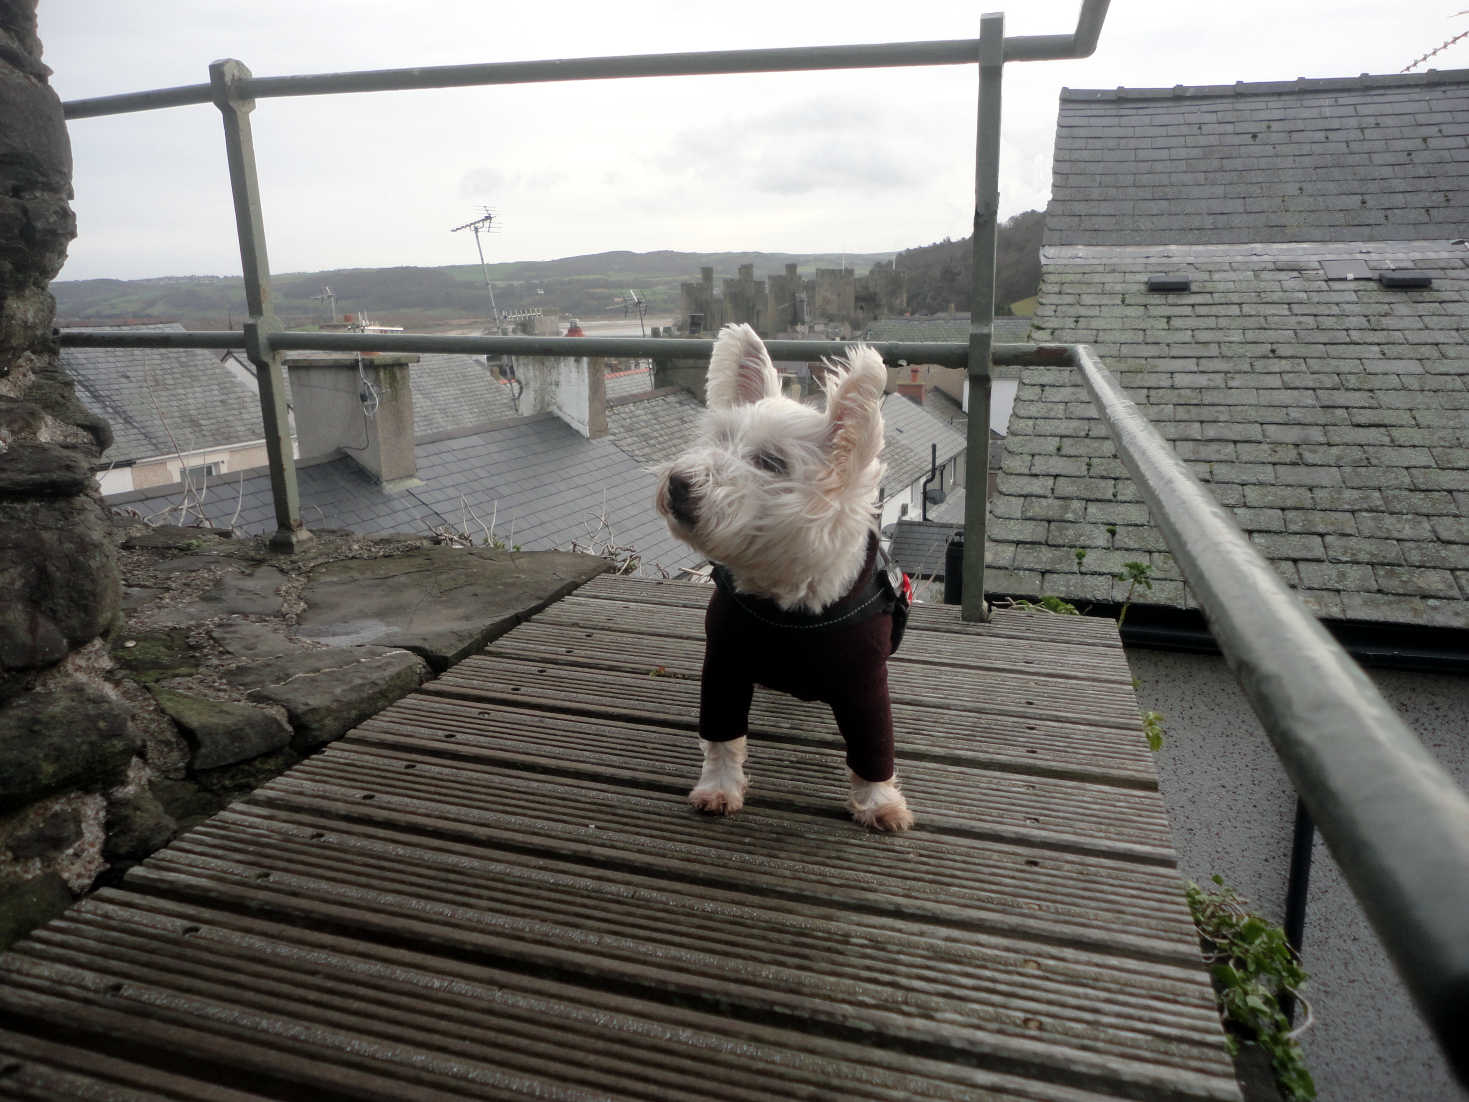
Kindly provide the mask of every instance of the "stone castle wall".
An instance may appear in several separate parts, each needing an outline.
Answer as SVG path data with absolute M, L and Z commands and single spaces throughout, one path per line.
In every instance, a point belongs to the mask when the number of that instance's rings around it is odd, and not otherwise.
M 47 286 L 59 271 L 75 229 L 71 198 L 71 153 L 60 101 L 50 86 L 36 33 L 35 0 L 13 0 L 0 6 L 0 940 L 70 901 L 71 893 L 86 887 L 100 866 L 106 819 L 125 816 L 136 740 L 128 709 L 100 673 L 106 664 L 103 637 L 119 615 L 120 585 L 110 524 L 89 469 L 112 440 L 109 427 L 79 405 L 51 334 L 54 302 Z

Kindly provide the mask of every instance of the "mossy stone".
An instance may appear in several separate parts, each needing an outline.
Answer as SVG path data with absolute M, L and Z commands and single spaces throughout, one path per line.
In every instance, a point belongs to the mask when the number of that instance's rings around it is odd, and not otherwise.
M 177 691 L 153 683 L 148 688 L 163 710 L 184 732 L 194 750 L 190 765 L 196 772 L 235 764 L 282 749 L 291 741 L 291 728 L 275 714 L 251 705 L 210 699 Z
M 128 708 L 91 687 L 76 682 L 54 692 L 31 692 L 20 695 L 0 708 L 0 810 L 18 808 L 52 793 L 69 790 L 94 790 L 120 784 L 136 748 L 129 726 Z
M 114 642 L 111 652 L 112 658 L 136 680 L 148 684 L 176 677 L 190 676 L 199 669 L 196 650 L 189 641 L 187 628 L 175 628 L 160 631 L 119 636 Z
M 62 878 L 54 872 L 49 872 L 22 882 L 0 882 L 0 951 L 4 950 L 32 930 L 64 912 L 73 903 L 73 896 Z

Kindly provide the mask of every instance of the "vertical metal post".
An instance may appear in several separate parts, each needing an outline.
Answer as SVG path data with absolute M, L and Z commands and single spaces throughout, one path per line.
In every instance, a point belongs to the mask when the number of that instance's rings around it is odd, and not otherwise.
M 277 526 L 270 545 L 281 550 L 294 550 L 311 537 L 301 522 L 299 494 L 285 399 L 284 376 L 280 354 L 271 350 L 269 335 L 282 329 L 273 312 L 262 214 L 249 116 L 255 101 L 238 95 L 234 86 L 251 76 L 250 70 L 240 61 L 230 59 L 213 62 L 209 68 L 214 101 L 222 115 L 249 319 L 243 326 L 247 355 L 256 370 Z
M 998 210 L 998 167 L 1001 123 L 1001 98 L 1004 51 L 1004 14 L 990 13 L 981 18 L 979 92 L 976 152 L 975 198 L 972 240 L 973 274 L 968 361 L 967 490 L 966 494 L 962 618 L 969 622 L 989 619 L 984 589 L 991 394 L 990 364 L 993 335 L 996 221 Z

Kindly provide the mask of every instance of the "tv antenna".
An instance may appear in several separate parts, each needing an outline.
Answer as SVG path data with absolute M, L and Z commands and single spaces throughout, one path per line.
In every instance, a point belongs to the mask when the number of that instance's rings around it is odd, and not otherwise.
M 450 232 L 457 232 L 468 229 L 473 231 L 480 260 L 482 272 L 489 298 L 491 318 L 496 333 L 500 328 L 500 319 L 480 240 L 480 233 L 491 233 L 497 215 L 489 208 L 481 206 L 482 214 L 479 218 L 455 227 Z
M 644 319 L 648 310 L 648 302 L 634 290 L 629 289 L 623 298 L 614 303 L 614 305 L 621 305 L 624 312 L 624 317 L 630 316 L 630 311 L 635 309 L 639 317 L 641 335 L 646 338 L 646 329 L 644 323 Z
M 325 303 L 329 318 L 329 322 L 337 323 L 336 296 L 329 286 L 323 285 L 321 293 L 311 297 L 315 301 Z

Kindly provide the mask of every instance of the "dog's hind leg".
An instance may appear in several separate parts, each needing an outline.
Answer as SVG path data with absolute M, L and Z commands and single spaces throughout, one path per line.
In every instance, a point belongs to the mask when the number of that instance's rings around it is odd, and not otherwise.
M 688 802 L 699 810 L 717 814 L 733 814 L 742 808 L 749 781 L 743 769 L 747 754 L 747 737 L 741 736 L 732 740 L 717 742 L 700 739 L 703 756 L 703 765 L 698 783 L 688 794 Z

